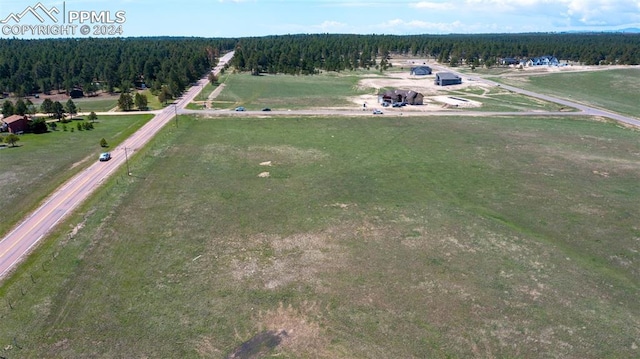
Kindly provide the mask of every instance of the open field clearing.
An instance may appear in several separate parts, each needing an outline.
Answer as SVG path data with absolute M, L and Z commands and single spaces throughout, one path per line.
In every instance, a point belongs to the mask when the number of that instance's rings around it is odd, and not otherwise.
M 2 219 L 0 223 L 0 233 L 4 233 L 31 210 L 40 201 L 67 179 L 93 161 L 97 161 L 98 155 L 103 150 L 98 144 L 103 137 L 112 148 L 129 136 L 150 119 L 150 115 L 130 116 L 100 116 L 93 130 L 78 131 L 76 127 L 78 120 L 67 123 L 67 131 L 63 131 L 63 124 L 59 124 L 56 131 L 51 131 L 45 134 L 25 134 L 21 136 L 16 148 L 0 147 L 0 208 L 2 212 Z
M 408 106 L 400 108 L 387 108 L 388 112 L 420 112 L 441 111 L 445 109 L 467 109 L 477 111 L 556 111 L 569 110 L 560 105 L 519 95 L 501 88 L 475 82 L 464 82 L 460 85 L 442 87 L 434 84 L 434 76 L 413 76 L 409 74 L 409 69 L 399 70 L 393 67 L 393 71 L 382 73 L 371 71 L 356 71 L 345 75 L 332 73 L 308 76 L 273 75 L 253 76 L 242 74 L 229 76 L 221 93 L 211 105 L 215 108 L 224 108 L 231 109 L 237 106 L 243 106 L 250 110 L 258 110 L 267 106 L 275 110 L 320 108 L 349 109 L 359 109 L 366 103 L 370 108 L 381 107 L 378 101 L 378 94 L 389 89 L 400 89 L 417 91 L 424 95 L 424 106 Z M 199 109 L 203 106 L 195 106 L 190 109 Z
M 245 73 L 227 77 L 225 84 L 225 88 L 212 104 L 212 108 L 226 108 L 231 109 L 237 106 L 243 106 L 250 110 L 258 110 L 264 107 L 269 107 L 275 109 L 290 109 L 332 107 L 350 105 L 347 97 L 364 93 L 356 87 L 359 76 L 353 76 L 337 74 L 329 74 L 309 76 L 274 75 L 251 76 Z
M 639 207 L 640 151 L 637 131 L 587 119 L 430 117 L 207 119 L 181 116 L 179 128 L 169 126 L 147 147 L 130 160 L 134 178 L 118 174 L 23 265 L 19 272 L 0 288 L 0 355 L 7 357 L 92 358 L 133 357 L 237 357 L 403 358 L 532 357 L 569 358 L 637 357 L 640 352 L 640 251 Z
M 76 105 L 78 109 L 78 112 L 106 112 L 116 107 L 119 95 L 104 93 L 100 93 L 100 96 L 73 99 L 73 101 Z M 53 101 L 59 101 L 64 105 L 69 98 L 66 94 L 54 94 L 52 95 L 43 95 L 38 99 L 30 98 L 34 105 L 39 109 L 44 99 L 47 98 Z
M 574 101 L 587 104 L 638 118 L 640 118 L 640 94 L 640 84 L 638 80 L 640 76 L 640 66 L 594 71 L 554 71 L 535 74 L 525 74 L 517 76 L 501 76 L 490 79 L 499 82 L 537 92 L 562 97 Z

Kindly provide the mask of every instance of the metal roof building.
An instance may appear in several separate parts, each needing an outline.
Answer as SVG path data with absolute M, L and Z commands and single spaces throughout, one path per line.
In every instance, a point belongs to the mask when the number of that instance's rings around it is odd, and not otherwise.
M 462 78 L 452 73 L 446 72 L 439 72 L 441 73 L 436 73 L 435 84 L 441 86 L 453 85 L 462 83 Z

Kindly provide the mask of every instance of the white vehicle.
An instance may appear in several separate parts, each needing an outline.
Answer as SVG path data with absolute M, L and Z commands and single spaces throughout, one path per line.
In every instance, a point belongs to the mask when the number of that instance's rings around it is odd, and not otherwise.
M 109 161 L 111 158 L 111 154 L 108 152 L 103 152 L 105 153 L 101 153 L 99 157 L 99 161 Z

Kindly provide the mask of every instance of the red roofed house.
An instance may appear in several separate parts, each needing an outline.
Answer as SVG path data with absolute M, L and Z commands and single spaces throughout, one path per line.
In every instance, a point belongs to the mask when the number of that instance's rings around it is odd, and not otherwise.
M 28 129 L 28 116 L 13 115 L 0 120 L 2 123 L 2 128 L 7 130 L 9 132 L 14 134 L 23 132 Z

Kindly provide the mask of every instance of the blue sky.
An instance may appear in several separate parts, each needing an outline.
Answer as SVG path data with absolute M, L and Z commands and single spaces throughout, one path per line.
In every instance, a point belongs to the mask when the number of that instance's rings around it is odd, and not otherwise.
M 407 34 L 492 33 L 586 31 L 605 31 L 629 28 L 640 28 L 640 0 L 465 0 L 443 1 L 391 0 L 383 1 L 345 0 L 189 0 L 178 1 L 136 0 L 68 0 L 63 3 L 65 10 L 109 12 L 113 18 L 116 11 L 125 11 L 126 20 L 122 24 L 123 36 L 161 36 L 237 37 L 307 33 Z M 22 13 L 28 6 L 36 6 L 38 0 L 0 0 L 0 21 L 12 14 Z M 39 0 L 48 10 L 56 6 L 62 14 L 63 1 Z M 32 14 L 26 14 L 18 24 L 40 24 Z M 18 25 L 13 19 L 3 25 Z M 20 34 L 16 37 L 39 37 Z M 1 37 L 12 37 L 6 33 Z

